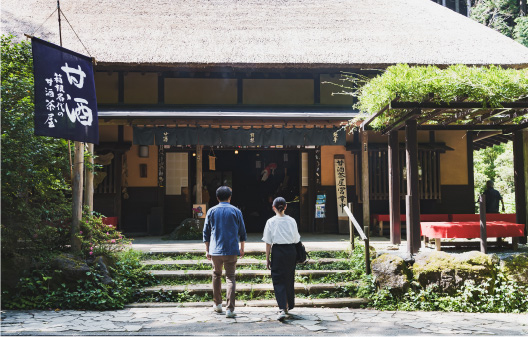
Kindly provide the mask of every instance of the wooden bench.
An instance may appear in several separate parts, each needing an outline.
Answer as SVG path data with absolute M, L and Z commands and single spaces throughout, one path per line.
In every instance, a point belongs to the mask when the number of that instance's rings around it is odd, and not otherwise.
M 378 225 L 378 234 L 382 236 L 384 228 L 389 228 L 390 216 L 387 214 L 372 214 L 372 222 Z M 437 222 L 450 221 L 450 214 L 420 214 L 420 221 L 431 222 Z M 406 214 L 401 214 L 400 217 L 401 223 L 406 223 Z
M 435 238 L 436 251 L 441 249 L 441 239 L 446 238 L 464 238 L 468 239 L 475 238 L 480 238 L 480 229 L 479 214 L 466 214 L 464 215 L 458 215 L 454 218 L 460 221 L 438 222 L 421 222 L 421 233 L 425 238 L 425 244 L 429 243 L 429 238 Z M 486 221 L 487 237 L 494 237 L 499 238 L 512 237 L 513 249 L 517 251 L 518 239 L 520 236 L 524 236 L 524 225 L 506 221 Z M 478 215 L 478 221 L 473 220 L 475 215 Z M 488 214 L 486 219 L 489 219 Z M 469 220 L 462 220 L 464 219 L 471 219 Z

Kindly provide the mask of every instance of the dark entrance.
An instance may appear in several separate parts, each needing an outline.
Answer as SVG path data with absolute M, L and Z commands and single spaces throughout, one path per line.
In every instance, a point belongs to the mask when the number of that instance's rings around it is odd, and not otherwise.
M 215 170 L 209 170 L 209 156 L 213 155 L 210 149 L 204 149 L 203 156 L 203 202 L 208 204 L 208 209 L 217 204 L 215 193 L 218 186 L 224 184 L 233 187 L 233 195 L 231 203 L 242 211 L 247 231 L 252 232 L 262 232 L 268 218 L 274 215 L 271 206 L 275 197 L 282 196 L 288 201 L 287 213 L 299 222 L 300 153 L 298 150 L 266 149 L 252 150 L 242 149 L 215 149 Z

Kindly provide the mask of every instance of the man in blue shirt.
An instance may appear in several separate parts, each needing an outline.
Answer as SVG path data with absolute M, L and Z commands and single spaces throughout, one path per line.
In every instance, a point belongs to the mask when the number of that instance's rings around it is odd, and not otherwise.
M 227 186 L 221 186 L 216 190 L 216 194 L 219 204 L 211 208 L 207 211 L 203 233 L 203 241 L 206 247 L 206 255 L 207 259 L 212 261 L 213 267 L 212 283 L 213 289 L 214 311 L 218 313 L 222 313 L 221 281 L 223 264 L 226 271 L 227 287 L 227 302 L 226 317 L 231 318 L 235 317 L 234 309 L 235 305 L 235 293 L 236 289 L 235 280 L 235 275 L 237 259 L 237 255 L 244 256 L 244 245 L 247 237 L 242 214 L 239 209 L 230 204 L 232 194 L 232 190 Z

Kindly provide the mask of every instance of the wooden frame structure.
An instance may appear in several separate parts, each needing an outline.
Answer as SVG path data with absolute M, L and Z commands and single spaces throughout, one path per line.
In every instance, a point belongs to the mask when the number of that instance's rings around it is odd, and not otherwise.
M 451 102 L 436 103 L 431 101 L 434 95 L 430 94 L 423 102 L 401 102 L 398 98 L 392 101 L 378 112 L 372 115 L 360 125 L 362 132 L 368 129 L 370 124 L 387 110 L 402 110 L 401 115 L 381 130 L 382 135 L 389 135 L 388 149 L 390 192 L 390 237 L 393 244 L 400 244 L 400 210 L 398 202 L 400 198 L 398 181 L 399 173 L 398 159 L 393 154 L 398 151 L 397 131 L 404 127 L 406 136 L 406 168 L 407 178 L 406 215 L 407 249 L 409 253 L 417 253 L 421 245 L 420 236 L 418 167 L 417 130 L 450 130 L 487 131 L 488 137 L 475 137 L 473 142 L 479 142 L 477 148 L 487 146 L 487 138 L 501 135 L 501 140 L 505 140 L 506 135 L 512 134 L 515 157 L 515 186 L 517 222 L 525 224 L 525 232 L 527 236 L 527 198 L 525 188 L 525 178 L 523 170 L 523 163 L 519 165 L 520 159 L 516 159 L 516 153 L 523 153 L 523 146 L 520 132 L 528 126 L 527 116 L 521 123 L 513 123 L 514 118 L 528 115 L 528 101 L 527 97 L 519 101 L 502 103 L 500 107 L 489 107 L 483 102 L 469 102 L 465 96 Z M 492 145 L 501 142 L 500 140 L 491 140 Z

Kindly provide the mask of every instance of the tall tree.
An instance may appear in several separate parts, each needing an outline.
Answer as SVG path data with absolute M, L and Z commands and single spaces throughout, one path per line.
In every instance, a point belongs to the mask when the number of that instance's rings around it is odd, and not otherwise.
M 528 47 L 527 31 L 528 33 L 527 0 L 474 0 L 471 9 L 471 18 L 505 35 Z
M 1 196 L 2 208 L 1 220 L 2 228 L 2 254 L 9 245 L 17 245 L 18 240 L 26 241 L 34 236 L 39 224 L 52 222 L 56 219 L 65 217 L 71 214 L 70 203 L 67 196 L 70 188 L 67 182 L 69 172 L 66 140 L 34 136 L 33 74 L 31 46 L 28 42 L 15 43 L 12 36 L 1 36 L 1 127 L 2 161 L 1 181 L 2 192 Z

